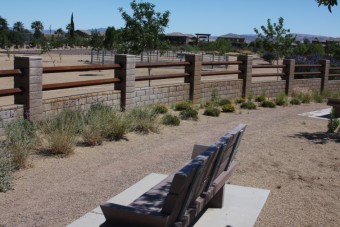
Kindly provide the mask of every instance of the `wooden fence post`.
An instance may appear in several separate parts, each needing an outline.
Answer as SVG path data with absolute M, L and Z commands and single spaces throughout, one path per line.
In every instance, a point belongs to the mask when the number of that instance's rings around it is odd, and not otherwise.
M 253 56 L 249 55 L 241 55 L 237 57 L 237 61 L 241 61 L 243 62 L 240 66 L 239 64 L 239 69 L 241 72 L 238 76 L 238 78 L 243 80 L 243 84 L 242 95 L 243 98 L 248 97 L 249 94 L 251 90 L 252 76 L 252 70 Z
M 121 92 L 121 109 L 124 110 L 131 109 L 135 107 L 135 74 L 136 68 L 135 70 L 136 63 L 135 56 L 131 55 L 115 55 L 115 63 L 121 65 L 121 68 L 117 69 L 115 69 L 115 78 L 118 78 L 122 81 L 119 83 L 115 83 L 115 90 L 120 90 Z
M 283 68 L 283 72 L 285 73 L 286 87 L 285 92 L 287 96 L 291 96 L 294 88 L 294 83 L 295 65 L 295 59 L 284 59 L 283 62 L 283 64 L 287 67 Z
M 330 71 L 330 60 L 320 60 L 319 62 L 322 66 L 320 72 L 321 70 L 321 92 L 322 92 L 328 89 L 328 83 Z
M 14 76 L 14 87 L 19 87 L 25 92 L 22 94 L 14 95 L 14 104 L 20 104 L 24 105 L 24 117 L 29 120 L 33 121 L 37 121 L 41 119 L 43 111 L 42 94 L 42 71 L 43 73 L 42 64 L 42 57 L 15 57 L 14 62 L 14 68 L 22 70 L 22 76 Z
M 190 65 L 186 66 L 185 67 L 185 73 L 191 74 L 190 75 L 190 76 L 185 78 L 185 83 L 190 83 L 190 88 L 189 97 L 193 104 L 199 104 L 201 99 L 201 80 L 202 60 L 202 56 L 200 55 L 185 55 L 185 61 L 191 62 L 190 63 Z

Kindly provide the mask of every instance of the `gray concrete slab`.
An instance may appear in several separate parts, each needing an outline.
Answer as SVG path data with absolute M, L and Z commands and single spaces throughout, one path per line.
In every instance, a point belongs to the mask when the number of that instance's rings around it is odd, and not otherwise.
M 205 213 L 195 225 L 195 227 L 208 227 L 212 226 L 217 227 L 233 226 L 238 227 L 249 227 L 254 225 L 269 194 L 268 190 L 230 185 L 226 185 L 225 188 L 224 207 L 221 209 L 208 209 Z M 136 199 L 159 182 L 167 177 L 167 175 L 152 173 L 121 193 L 117 195 L 108 201 L 114 203 L 122 205 L 127 205 Z M 101 225 L 105 220 L 100 207 L 98 207 L 68 225 L 68 227 L 92 227 Z
M 331 111 L 332 108 L 326 108 L 328 109 L 323 109 L 315 111 L 299 114 L 297 115 L 301 116 L 304 116 L 318 119 L 329 120 Z

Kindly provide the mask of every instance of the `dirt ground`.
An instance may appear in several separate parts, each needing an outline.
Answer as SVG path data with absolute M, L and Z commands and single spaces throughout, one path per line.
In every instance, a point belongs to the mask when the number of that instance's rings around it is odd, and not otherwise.
M 279 107 L 275 109 L 242 110 L 232 114 L 222 113 L 218 119 L 201 115 L 199 121 L 182 121 L 179 127 L 164 127 L 160 133 L 146 135 L 128 134 L 125 140 L 117 142 L 108 142 L 98 147 L 77 147 L 75 154 L 68 158 L 62 158 L 35 153 L 31 161 L 32 167 L 15 173 L 15 182 L 14 189 L 5 193 L 0 193 L 0 226 L 65 226 L 115 195 L 124 190 L 150 173 L 170 174 L 190 159 L 193 145 L 196 143 L 209 145 L 240 122 L 248 125 L 245 135 L 242 141 L 236 158 L 240 164 L 238 169 L 231 179 L 230 184 L 269 189 L 270 195 L 258 219 L 256 226 L 340 226 L 340 174 L 340 135 L 332 136 L 325 133 L 328 121 L 299 116 L 297 114 L 327 108 L 326 104 L 310 104 L 299 106 Z

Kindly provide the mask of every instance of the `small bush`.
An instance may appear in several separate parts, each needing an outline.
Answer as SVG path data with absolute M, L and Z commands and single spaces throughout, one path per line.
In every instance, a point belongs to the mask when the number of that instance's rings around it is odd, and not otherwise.
M 307 93 L 308 94 L 302 94 L 300 98 L 301 102 L 304 103 L 310 103 L 312 100 L 312 96 L 311 95 Z
M 222 99 L 219 101 L 219 105 L 222 106 L 229 104 L 232 104 L 231 100 L 227 99 Z
M 251 101 L 249 101 L 242 103 L 240 106 L 240 108 L 245 109 L 250 109 L 248 110 L 255 109 L 257 108 L 256 104 Z
M 15 169 L 18 169 L 26 167 L 26 163 L 30 153 L 34 147 L 36 143 L 37 139 L 36 128 L 30 121 L 24 119 L 20 119 L 11 122 L 5 125 L 6 147 L 10 154 L 12 158 L 13 165 Z
M 175 106 L 175 110 L 178 111 L 184 111 L 182 110 L 192 109 L 192 105 L 191 102 L 187 101 L 183 101 L 183 102 L 176 103 Z
M 231 104 L 225 104 L 227 105 L 223 105 L 222 108 L 222 112 L 235 112 L 235 109 L 236 111 L 235 105 Z
M 108 120 L 107 124 L 103 129 L 103 133 L 106 139 L 111 140 L 118 140 L 123 139 L 126 134 L 127 134 L 131 127 L 131 121 L 130 117 L 123 113 L 119 112 L 113 112 L 109 119 Z M 134 129 L 137 130 L 147 130 L 148 127 L 150 131 L 156 130 L 156 122 L 154 123 L 150 123 L 151 119 L 148 119 L 148 117 L 143 118 L 140 118 L 140 122 L 136 124 L 137 119 L 133 119 L 133 123 L 136 128 Z M 157 121 L 156 117 L 155 119 L 154 117 L 155 121 Z M 155 115 L 157 116 L 156 112 Z
M 107 131 L 106 127 L 108 127 L 108 123 L 113 113 L 113 111 L 111 107 L 103 105 L 104 104 L 95 104 L 90 107 L 90 109 L 85 116 L 85 120 L 86 126 L 82 133 L 82 137 L 85 144 L 92 146 L 101 145 L 103 142 L 105 138 L 105 134 Z
M 177 126 L 180 125 L 180 119 L 176 116 L 169 114 L 167 114 L 163 116 L 162 119 L 162 124 L 167 125 L 173 126 Z
M 335 118 L 335 110 L 336 109 L 332 108 L 329 121 L 328 122 L 328 132 L 330 133 L 334 133 L 337 128 L 339 127 L 340 123 L 340 119 Z
M 210 100 L 206 100 L 202 102 L 204 103 L 201 104 L 201 108 L 213 107 L 216 106 L 216 102 L 215 104 L 214 102 Z
M 165 104 L 159 103 L 158 103 L 153 106 L 153 110 L 157 113 L 162 114 L 164 114 L 168 112 L 168 108 Z
M 241 104 L 247 101 L 243 98 L 237 98 L 235 101 L 235 103 L 240 104 Z
M 73 153 L 77 140 L 77 135 L 83 131 L 85 126 L 85 122 L 83 114 L 79 111 L 69 110 L 64 110 L 64 111 L 55 116 L 45 120 L 41 124 L 40 128 L 43 133 L 44 134 L 50 148 L 52 154 L 58 154 L 67 156 Z
M 315 91 L 312 92 L 312 98 L 315 102 L 320 103 L 325 102 L 327 99 L 328 98 L 332 96 L 332 93 L 330 91 L 326 91 L 320 92 L 315 90 Z
M 159 116 L 152 108 L 148 107 L 139 107 L 141 108 L 136 108 L 131 111 L 129 115 L 131 119 L 132 123 L 132 130 L 137 131 L 135 132 L 141 133 L 158 132 L 159 130 L 160 125 Z
M 266 101 L 267 98 L 265 90 L 264 92 L 263 90 L 260 96 L 256 97 L 255 101 L 257 102 L 261 102 L 261 103 L 265 101 Z
M 219 116 L 221 111 L 217 108 L 213 107 L 210 107 L 206 108 L 203 114 L 207 116 L 209 116 L 218 117 Z
M 286 94 L 282 92 L 281 92 L 276 96 L 275 101 L 276 105 L 280 106 L 284 106 L 288 105 L 288 98 Z
M 12 168 L 10 155 L 1 147 L 0 148 L 0 192 L 5 192 L 10 189 L 11 189 L 12 185 L 13 176 L 12 175 Z
M 198 120 L 198 111 L 195 110 L 191 108 L 183 110 L 180 113 L 180 117 L 182 120 L 186 120 L 190 119 L 194 120 Z
M 297 98 L 293 97 L 290 102 L 291 105 L 300 105 L 301 103 L 301 101 Z
M 211 99 L 212 102 L 216 104 L 218 104 L 220 99 L 218 89 L 214 88 L 212 92 Z
M 270 101 L 266 100 L 268 101 L 263 101 L 261 105 L 262 107 L 269 108 L 275 108 L 276 106 L 276 104 L 274 102 Z

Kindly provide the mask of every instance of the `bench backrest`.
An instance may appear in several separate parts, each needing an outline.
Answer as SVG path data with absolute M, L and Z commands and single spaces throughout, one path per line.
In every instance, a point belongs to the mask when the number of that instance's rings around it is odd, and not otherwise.
M 171 215 L 172 221 L 181 220 L 190 206 L 195 202 L 196 198 L 206 192 L 213 183 L 216 178 L 224 171 L 227 170 L 234 157 L 245 128 L 245 125 L 240 125 L 225 135 L 216 143 L 210 146 L 204 151 L 185 166 L 179 171 L 175 175 L 168 194 L 165 199 L 165 201 L 162 209 L 162 213 Z

